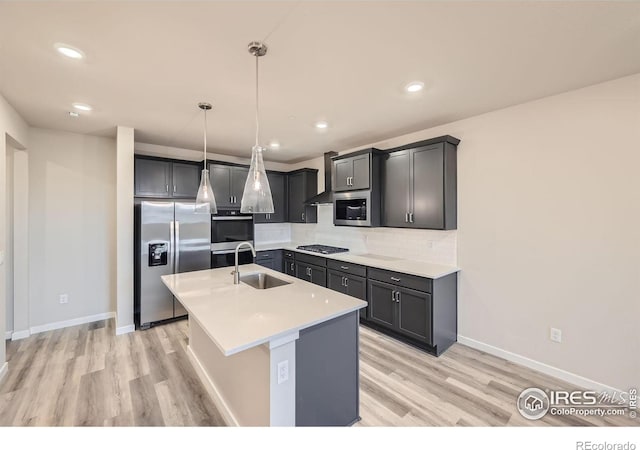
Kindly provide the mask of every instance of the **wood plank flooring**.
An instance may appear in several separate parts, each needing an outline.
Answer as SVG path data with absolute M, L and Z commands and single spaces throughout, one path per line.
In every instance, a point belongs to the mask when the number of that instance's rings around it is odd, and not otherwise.
M 188 323 L 183 321 L 115 337 L 113 319 L 34 335 L 24 340 L 7 342 L 8 374 L 0 385 L 0 426 L 217 426 L 225 424 L 194 371 L 187 356 Z M 544 388 L 573 388 L 561 381 L 458 344 L 436 358 L 361 326 L 360 359 L 361 376 L 360 405 L 361 422 L 357 426 L 482 426 L 615 425 L 638 426 L 638 421 L 618 417 L 612 418 L 548 417 L 534 422 L 523 419 L 515 409 L 515 399 L 522 389 L 533 386 Z

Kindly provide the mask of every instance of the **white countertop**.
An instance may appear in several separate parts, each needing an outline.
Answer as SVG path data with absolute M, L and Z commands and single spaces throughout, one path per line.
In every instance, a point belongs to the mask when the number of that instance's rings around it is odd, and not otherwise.
M 223 354 L 228 356 L 368 306 L 366 302 L 254 264 L 240 266 L 241 276 L 254 272 L 265 272 L 292 284 L 261 290 L 242 283 L 234 286 L 231 272 L 234 267 L 229 267 L 161 276 L 162 280 L 190 314 L 190 319 L 194 319 L 199 323 Z
M 348 252 L 332 254 L 323 254 L 299 250 L 295 247 L 306 244 L 288 242 L 271 243 L 257 244 L 255 247 L 256 251 L 260 251 L 280 249 L 290 250 L 340 261 L 388 270 L 434 279 L 440 278 L 459 271 L 460 269 L 454 266 L 436 264 L 391 257 L 383 255 L 366 254 Z

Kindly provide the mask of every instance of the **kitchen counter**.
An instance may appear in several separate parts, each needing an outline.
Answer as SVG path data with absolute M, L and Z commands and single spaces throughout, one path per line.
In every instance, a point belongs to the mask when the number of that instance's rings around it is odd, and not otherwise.
M 436 264 L 393 257 L 383 255 L 379 255 L 348 252 L 332 254 L 323 254 L 314 252 L 310 252 L 296 249 L 298 245 L 306 245 L 302 243 L 284 242 L 272 243 L 256 244 L 255 249 L 258 251 L 281 249 L 290 250 L 340 261 L 404 273 L 432 279 L 437 279 L 459 271 L 460 269 L 454 266 Z
M 268 289 L 256 289 L 244 283 L 234 286 L 230 267 L 161 276 L 162 280 L 178 300 L 199 323 L 224 355 L 228 356 L 331 319 L 360 309 L 367 306 L 366 302 L 254 264 L 240 266 L 241 276 L 255 272 L 264 272 L 291 283 L 286 285 Z
M 242 282 L 234 286 L 230 267 L 161 276 L 162 280 L 189 313 L 189 339 L 188 354 L 197 374 L 228 425 L 249 426 L 347 426 L 359 420 L 359 380 L 358 369 L 359 309 L 366 307 L 366 302 L 254 264 L 240 266 L 241 276 L 262 271 L 289 284 L 265 289 L 257 289 Z

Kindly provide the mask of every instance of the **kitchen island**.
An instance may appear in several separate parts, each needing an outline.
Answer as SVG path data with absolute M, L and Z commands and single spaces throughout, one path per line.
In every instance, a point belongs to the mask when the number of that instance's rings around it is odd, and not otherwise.
M 349 425 L 358 420 L 358 310 L 367 306 L 366 302 L 254 264 L 240 266 L 242 283 L 234 285 L 230 267 L 162 276 L 162 280 L 189 313 L 189 354 L 196 371 L 228 424 L 244 426 L 296 426 Z M 256 289 L 258 271 L 272 277 L 270 282 L 281 285 L 264 289 Z

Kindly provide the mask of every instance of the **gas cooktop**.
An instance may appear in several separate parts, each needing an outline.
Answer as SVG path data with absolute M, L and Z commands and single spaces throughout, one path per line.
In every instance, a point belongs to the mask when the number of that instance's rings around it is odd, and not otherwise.
M 346 248 L 335 247 L 317 244 L 311 245 L 302 245 L 297 247 L 297 249 L 306 251 L 319 253 L 324 254 L 330 254 L 346 252 L 350 249 Z

